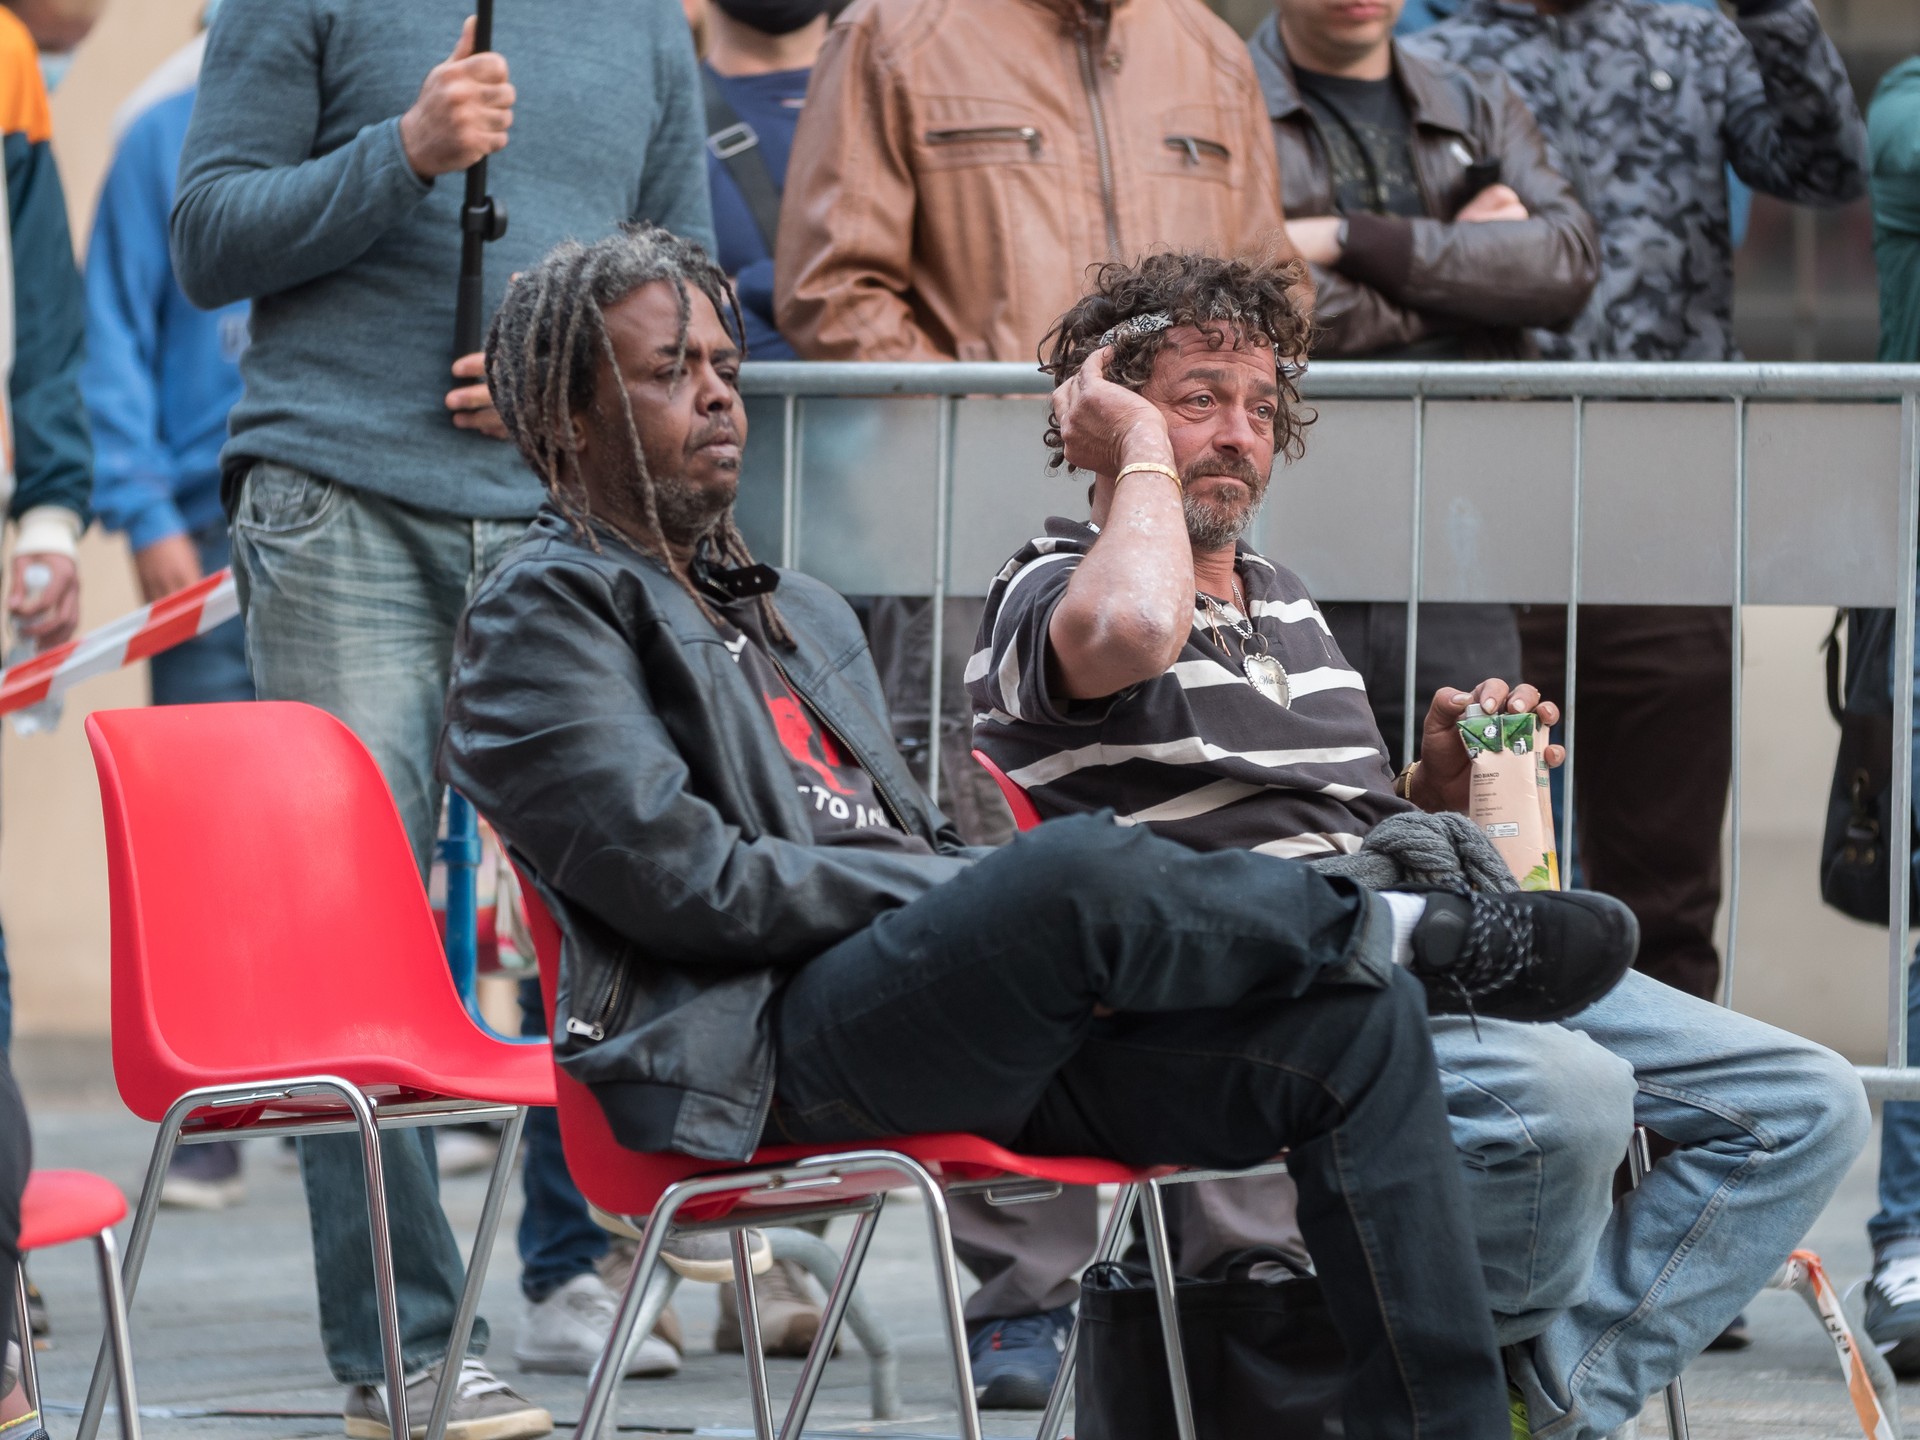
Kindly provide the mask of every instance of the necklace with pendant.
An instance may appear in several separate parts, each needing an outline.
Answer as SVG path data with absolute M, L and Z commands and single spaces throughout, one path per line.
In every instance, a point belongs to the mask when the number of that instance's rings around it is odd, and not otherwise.
M 1197 591 L 1197 600 L 1207 609 L 1214 643 L 1224 652 L 1231 655 L 1232 650 L 1222 636 L 1220 626 L 1224 623 L 1230 633 L 1239 639 L 1241 651 L 1241 669 L 1254 690 L 1269 700 L 1283 707 L 1290 707 L 1291 697 L 1290 678 L 1279 660 L 1271 654 L 1268 640 L 1247 621 L 1236 619 L 1215 597 Z M 1237 606 L 1242 598 L 1237 577 L 1231 583 Z

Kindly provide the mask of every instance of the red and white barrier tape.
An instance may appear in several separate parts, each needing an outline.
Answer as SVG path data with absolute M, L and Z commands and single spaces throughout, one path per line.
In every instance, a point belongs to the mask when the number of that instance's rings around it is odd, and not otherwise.
M 221 570 L 182 590 L 0 672 L 0 716 L 64 695 L 79 682 L 123 668 L 204 633 L 239 614 L 237 596 L 231 570 Z
M 1795 1250 L 1768 1287 L 1799 1293 L 1824 1327 L 1834 1347 L 1865 1440 L 1898 1440 L 1898 1405 L 1893 1379 L 1883 1359 L 1851 1328 L 1839 1296 L 1828 1277 L 1819 1255 L 1809 1250 Z

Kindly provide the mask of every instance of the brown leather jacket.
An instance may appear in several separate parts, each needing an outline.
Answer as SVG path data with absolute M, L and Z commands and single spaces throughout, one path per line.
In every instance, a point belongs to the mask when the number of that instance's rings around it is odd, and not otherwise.
M 1593 223 L 1547 155 L 1546 144 L 1525 102 L 1503 74 L 1477 72 L 1408 51 L 1394 44 L 1394 69 L 1411 115 L 1415 172 L 1430 218 L 1350 216 L 1347 248 L 1336 270 L 1314 266 L 1319 356 L 1352 358 L 1400 350 L 1440 336 L 1460 336 L 1470 359 L 1530 358 L 1534 352 L 1524 328 L 1561 326 L 1580 314 L 1598 278 L 1598 250 Z M 1314 119 L 1301 99 L 1273 17 L 1268 17 L 1249 44 L 1265 96 L 1283 177 L 1286 214 L 1298 218 L 1336 214 L 1326 152 Z M 1531 215 L 1525 222 L 1452 223 L 1451 218 L 1478 187 L 1466 172 L 1475 161 L 1498 161 L 1498 180 L 1515 190 Z
M 1047 329 L 1085 292 L 1087 267 L 1110 257 L 1132 259 L 1155 248 L 1291 251 L 1284 238 L 1276 162 L 1260 93 L 1245 47 L 1199 0 L 1117 0 L 1107 24 L 1095 24 L 1081 0 L 858 0 L 837 19 L 813 73 L 789 162 L 777 245 L 775 295 L 778 328 L 807 359 L 1032 360 Z

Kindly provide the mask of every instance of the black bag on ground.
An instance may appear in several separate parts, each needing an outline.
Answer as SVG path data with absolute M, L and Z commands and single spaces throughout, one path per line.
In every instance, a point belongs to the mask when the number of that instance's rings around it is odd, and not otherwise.
M 1287 1274 L 1273 1280 L 1251 1278 L 1242 1271 L 1223 1279 L 1178 1281 L 1179 1319 L 1198 1436 L 1203 1440 L 1326 1440 L 1344 1433 L 1339 1413 L 1345 1365 L 1345 1353 L 1316 1278 Z M 1077 1440 L 1168 1440 L 1177 1434 L 1156 1296 L 1149 1280 L 1121 1265 L 1092 1266 L 1082 1279 L 1075 1396 Z
M 1895 612 L 1884 609 L 1851 609 L 1838 615 L 1826 643 L 1827 706 L 1841 729 L 1820 860 L 1821 895 L 1825 903 L 1854 918 L 1883 926 L 1890 923 L 1893 707 L 1891 688 Z M 1910 913 L 1920 916 L 1920 897 L 1909 874 Z M 1839 637 L 1843 621 L 1846 628 L 1844 689 Z M 1909 831 L 1919 839 L 1908 816 Z

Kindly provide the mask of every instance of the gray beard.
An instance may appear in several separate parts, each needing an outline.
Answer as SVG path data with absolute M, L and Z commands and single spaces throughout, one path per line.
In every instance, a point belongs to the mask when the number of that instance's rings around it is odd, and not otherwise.
M 1257 501 L 1242 508 L 1205 502 L 1188 495 L 1183 501 L 1184 514 L 1191 545 L 1199 551 L 1214 551 L 1226 548 L 1241 538 L 1258 514 L 1260 506 Z
M 667 480 L 656 477 L 654 502 L 662 533 L 677 544 L 692 545 L 709 536 L 731 510 L 735 496 L 698 490 L 676 476 Z

